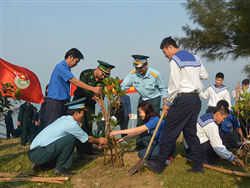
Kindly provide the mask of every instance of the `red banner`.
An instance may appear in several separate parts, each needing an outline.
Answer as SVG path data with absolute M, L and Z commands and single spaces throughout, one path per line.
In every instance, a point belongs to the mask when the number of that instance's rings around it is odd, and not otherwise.
M 137 93 L 137 92 L 134 87 L 133 85 L 128 89 L 126 90 L 127 94 L 132 93 Z M 70 93 L 71 96 L 74 96 L 74 92 L 77 87 L 75 85 L 71 84 L 71 88 Z M 123 81 L 124 80 L 120 80 L 122 84 Z
M 12 85 L 21 89 L 20 93 L 21 95 L 20 99 L 23 100 L 32 102 L 40 104 L 40 103 L 44 102 L 43 96 L 40 83 L 36 75 L 31 71 L 25 68 L 18 66 L 12 64 L 0 58 L 0 82 L 4 84 L 7 83 L 11 83 Z

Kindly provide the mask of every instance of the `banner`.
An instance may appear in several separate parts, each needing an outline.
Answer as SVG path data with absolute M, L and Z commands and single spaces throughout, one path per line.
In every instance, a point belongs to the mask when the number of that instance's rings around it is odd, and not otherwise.
M 21 89 L 20 93 L 21 95 L 20 100 L 28 101 L 40 104 L 40 103 L 44 102 L 43 96 L 40 83 L 36 75 L 31 71 L 25 68 L 18 66 L 12 64 L 0 58 L 0 82 L 4 84 L 7 83 L 11 83 L 12 85 Z
M 137 92 L 134 87 L 133 85 L 128 89 L 126 90 L 127 94 L 133 93 L 137 93 Z M 74 96 L 74 92 L 77 87 L 75 85 L 71 84 L 70 95 L 73 96 Z M 121 84 L 123 81 L 124 80 L 120 80 Z

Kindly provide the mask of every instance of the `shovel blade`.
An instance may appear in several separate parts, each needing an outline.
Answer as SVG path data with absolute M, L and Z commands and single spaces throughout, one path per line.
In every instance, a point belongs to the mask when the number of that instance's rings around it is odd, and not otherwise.
M 142 159 L 141 159 L 128 171 L 130 175 L 132 175 L 136 172 L 138 171 L 138 170 L 143 164 L 144 163 Z

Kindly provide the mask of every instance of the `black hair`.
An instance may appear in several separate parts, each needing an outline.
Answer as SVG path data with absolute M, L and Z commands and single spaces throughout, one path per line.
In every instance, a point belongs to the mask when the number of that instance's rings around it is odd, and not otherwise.
M 138 108 L 143 108 L 141 109 L 145 112 L 145 116 L 144 123 L 147 123 L 148 122 L 150 118 L 152 118 L 156 116 L 160 117 L 160 115 L 155 112 L 150 102 L 146 101 L 141 102 L 138 106 Z
M 70 49 L 70 50 L 66 52 L 65 57 L 66 60 L 71 54 L 73 57 L 74 58 L 78 58 L 79 60 L 84 59 L 84 57 L 82 53 L 77 49 L 75 48 L 74 48 Z
M 70 116 L 74 115 L 75 112 L 81 113 L 79 112 L 84 111 L 85 108 L 79 108 L 77 109 L 67 109 L 67 115 L 72 115 Z
M 48 94 L 48 92 L 46 91 L 48 88 L 49 84 L 48 83 L 45 89 L 45 96 L 49 95 Z
M 222 105 L 226 108 L 229 108 L 229 103 L 225 100 L 221 100 L 217 102 L 217 107 L 218 105 Z
M 169 45 L 171 45 L 176 48 L 179 48 L 176 43 L 174 39 L 171 38 L 171 36 L 169 37 L 167 37 L 163 39 L 160 45 L 160 49 L 167 48 L 168 48 Z
M 242 86 L 244 84 L 245 85 L 249 85 L 249 81 L 250 83 L 249 79 L 244 79 L 242 82 Z
M 224 79 L 224 74 L 220 72 L 217 73 L 215 78 L 220 78 Z
M 213 111 L 213 115 L 214 114 L 218 112 L 220 112 L 222 116 L 223 115 L 228 115 L 229 113 L 229 109 L 224 106 L 225 105 L 219 104 L 221 105 L 217 105 Z

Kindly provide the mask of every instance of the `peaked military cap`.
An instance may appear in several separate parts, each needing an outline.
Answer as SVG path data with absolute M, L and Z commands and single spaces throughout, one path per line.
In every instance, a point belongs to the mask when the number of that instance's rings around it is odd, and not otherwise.
M 148 60 L 149 56 L 139 55 L 132 55 L 132 56 L 134 59 L 133 63 L 134 67 L 140 68 L 141 67 L 146 63 L 147 63 L 147 58 Z
M 111 68 L 112 69 L 116 67 L 112 65 L 111 65 L 108 63 L 104 62 L 100 60 L 96 61 L 99 63 L 99 67 L 102 71 L 104 76 L 106 77 L 110 75 Z
M 83 97 L 83 98 L 78 99 L 71 102 L 64 104 L 69 107 L 68 108 L 68 109 L 72 109 L 85 108 L 85 106 L 84 102 L 86 98 L 87 97 Z

